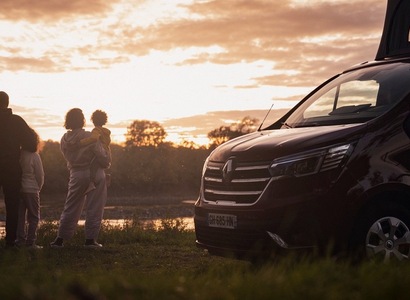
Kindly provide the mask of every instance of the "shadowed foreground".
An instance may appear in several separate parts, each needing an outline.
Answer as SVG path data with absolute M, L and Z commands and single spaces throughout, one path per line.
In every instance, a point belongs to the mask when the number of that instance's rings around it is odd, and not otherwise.
M 406 263 L 398 265 L 369 262 L 358 265 L 352 265 L 346 262 L 337 262 L 329 258 L 296 258 L 291 256 L 254 264 L 244 261 L 210 256 L 205 252 L 195 247 L 195 236 L 193 231 L 186 231 L 182 223 L 165 221 L 161 230 L 145 229 L 131 223 L 121 229 L 105 225 L 99 241 L 106 246 L 99 250 L 84 249 L 81 245 L 83 241 L 83 233 L 81 227 L 72 240 L 62 249 L 53 249 L 47 248 L 35 251 L 26 249 L 0 249 L 0 299 L 199 299 L 379 299 L 383 298 L 396 299 L 403 299 L 407 297 L 410 280 L 410 265 Z M 51 241 L 57 228 L 52 224 L 44 224 L 39 231 L 39 244 L 46 244 Z
M 407 261 L 401 264 L 385 264 L 378 262 L 368 262 L 353 265 L 345 261 L 337 261 L 331 258 L 301 257 L 290 255 L 286 257 L 277 257 L 256 263 L 212 256 L 195 246 L 195 232 L 187 229 L 181 218 L 181 212 L 191 211 L 193 204 L 181 203 L 180 199 L 168 199 L 167 204 L 154 199 L 136 200 L 132 198 L 112 201 L 111 206 L 123 206 L 123 214 L 131 213 L 132 209 L 127 204 L 128 200 L 138 210 L 121 228 L 105 223 L 101 232 L 99 240 L 105 247 L 98 250 L 86 249 L 82 247 L 84 235 L 83 226 L 79 227 L 73 239 L 66 243 L 64 249 L 51 249 L 47 247 L 36 251 L 25 249 L 4 249 L 4 241 L 0 240 L 0 299 L 199 299 L 378 299 L 382 298 L 397 299 L 406 299 L 410 282 L 410 265 Z M 57 229 L 56 223 L 44 221 L 39 230 L 38 244 L 47 245 L 54 239 Z M 164 216 L 159 229 L 143 227 L 141 221 L 147 216 Z M 44 199 L 44 205 L 50 204 L 49 199 Z M 143 212 L 143 218 L 138 217 L 138 212 Z M 44 209 L 51 214 L 52 209 Z M 179 208 L 179 215 L 174 213 Z

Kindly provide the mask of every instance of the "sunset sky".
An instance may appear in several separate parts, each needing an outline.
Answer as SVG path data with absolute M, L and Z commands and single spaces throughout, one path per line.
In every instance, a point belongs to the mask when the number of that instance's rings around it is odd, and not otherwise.
M 30 126 L 37 130 L 43 140 L 59 140 L 65 131 L 63 125 L 66 112 L 73 107 L 83 108 L 87 121 L 87 129 L 92 129 L 90 114 L 97 109 L 105 110 L 109 116 L 109 126 L 117 143 L 123 141 L 126 128 L 135 120 L 159 121 L 173 140 L 179 133 L 188 140 L 201 143 L 208 132 L 222 125 L 230 124 L 248 115 L 261 120 L 273 103 L 275 109 L 288 109 L 316 86 L 331 76 L 354 64 L 374 59 L 382 30 L 387 0 L 316 0 L 215 0 L 86 0 L 0 0 L 0 28 L 2 35 L 0 46 L 0 89 L 9 93 L 12 111 L 24 117 Z M 273 118 L 283 111 L 271 114 Z

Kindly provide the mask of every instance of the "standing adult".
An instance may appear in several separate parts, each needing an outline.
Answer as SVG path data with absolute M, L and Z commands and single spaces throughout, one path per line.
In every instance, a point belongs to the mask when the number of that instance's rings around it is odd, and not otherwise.
M 73 236 L 84 206 L 85 208 L 85 246 L 92 248 L 99 248 L 103 246 L 96 242 L 101 226 L 104 208 L 107 198 L 107 189 L 104 170 L 110 166 L 111 160 L 111 156 L 102 146 L 100 140 L 92 144 L 81 147 L 73 147 L 74 144 L 78 144 L 80 140 L 91 136 L 91 132 L 84 130 L 85 120 L 82 110 L 78 108 L 73 108 L 67 112 L 64 125 L 67 131 L 63 136 L 61 140 L 61 150 L 66 160 L 69 173 L 68 191 L 63 211 L 60 218 L 57 238 L 49 245 L 53 248 L 62 248 L 64 240 L 68 240 Z M 96 189 L 85 195 L 85 192 L 90 182 L 90 165 L 94 158 L 99 163 L 99 167 L 96 173 L 95 180 Z
M 23 144 L 28 144 L 33 140 L 30 127 L 26 123 L 23 118 L 12 113 L 12 109 L 8 108 L 9 102 L 9 95 L 3 91 L 0 91 L 0 186 L 3 190 L 6 212 L 6 228 L 5 244 L 6 248 L 13 247 L 17 236 L 18 213 L 19 203 L 19 195 L 21 184 L 21 177 L 22 173 L 20 163 L 20 149 Z

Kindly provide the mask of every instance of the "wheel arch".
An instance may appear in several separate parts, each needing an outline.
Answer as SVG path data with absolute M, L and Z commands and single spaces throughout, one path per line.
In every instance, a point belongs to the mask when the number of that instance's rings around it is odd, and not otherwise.
M 355 219 L 357 221 L 362 216 L 366 214 L 370 211 L 377 209 L 384 205 L 393 204 L 399 205 L 404 207 L 410 210 L 410 186 L 403 184 L 395 184 L 387 184 L 379 186 L 370 190 L 366 192 L 365 196 L 360 202 L 360 206 L 357 211 Z
M 381 210 L 385 209 L 389 207 L 400 207 L 410 212 L 410 187 L 406 185 L 402 184 L 390 184 L 387 189 L 386 187 L 374 189 L 368 192 L 365 198 L 360 201 L 361 204 L 353 218 L 353 223 L 349 235 L 349 240 L 348 242 L 350 246 L 355 243 L 354 239 L 356 230 L 366 221 L 366 217 Z

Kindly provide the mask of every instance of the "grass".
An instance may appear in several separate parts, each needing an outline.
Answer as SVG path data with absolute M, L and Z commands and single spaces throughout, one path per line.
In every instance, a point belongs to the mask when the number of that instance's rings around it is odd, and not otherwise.
M 140 201 L 134 212 L 127 210 L 127 215 L 131 214 L 130 220 L 122 227 L 104 223 L 99 240 L 105 246 L 99 250 L 84 249 L 82 245 L 84 241 L 84 228 L 80 225 L 73 239 L 68 242 L 63 249 L 51 249 L 47 247 L 36 251 L 25 249 L 4 249 L 4 241 L 0 240 L 0 299 L 187 299 L 384 299 L 407 299 L 410 282 L 410 262 L 386 264 L 369 260 L 357 265 L 327 257 L 303 256 L 290 255 L 254 264 L 250 262 L 212 256 L 195 246 L 195 233 L 191 230 L 187 230 L 183 220 L 172 213 L 168 219 L 166 210 L 160 214 L 162 221 L 159 229 L 142 225 L 148 210 L 152 216 L 152 207 L 148 209 L 150 202 Z M 41 224 L 38 234 L 38 244 L 47 245 L 56 237 L 57 225 L 51 219 Z M 181 217 L 185 216 L 186 208 L 173 199 L 170 204 L 154 202 L 154 206 L 170 207 L 172 212 L 177 208 L 182 208 Z M 114 204 L 123 208 L 139 201 L 115 199 Z M 45 206 L 55 207 L 55 203 L 48 203 L 46 198 Z M 45 208 L 45 215 L 51 215 Z M 140 212 L 145 217 L 140 218 Z
M 84 249 L 82 245 L 83 241 L 83 228 L 79 227 L 73 239 L 62 249 L 51 249 L 47 247 L 36 251 L 24 249 L 0 249 L 0 299 L 196 299 L 379 299 L 383 298 L 398 299 L 407 299 L 410 280 L 410 263 L 386 264 L 374 262 L 365 262 L 355 265 L 329 258 L 297 257 L 290 256 L 256 265 L 249 262 L 212 256 L 195 246 L 195 232 L 185 230 L 183 224 L 174 220 L 164 220 L 163 225 L 159 230 L 143 229 L 138 222 L 129 222 L 122 228 L 105 224 L 99 240 L 106 246 L 98 250 Z M 57 228 L 54 223 L 44 223 L 39 231 L 39 244 L 47 244 L 54 238 Z

